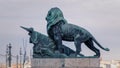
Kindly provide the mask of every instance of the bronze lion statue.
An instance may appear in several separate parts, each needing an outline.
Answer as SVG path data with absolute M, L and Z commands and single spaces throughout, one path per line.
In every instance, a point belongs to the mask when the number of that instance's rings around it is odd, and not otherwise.
M 93 36 L 92 34 L 85 29 L 79 26 L 72 24 L 68 23 L 65 19 L 62 12 L 59 8 L 56 7 L 52 8 L 48 11 L 47 17 L 46 15 L 47 27 L 47 32 L 50 38 L 54 41 L 55 45 L 57 45 L 56 48 L 56 50 L 60 51 L 60 53 L 63 53 L 62 49 L 61 49 L 63 45 L 62 44 L 62 40 L 67 41 L 74 41 L 75 47 L 76 47 L 76 51 L 75 56 L 77 57 L 79 53 L 79 56 L 84 57 L 84 55 L 80 53 L 81 51 L 81 44 L 83 43 L 90 49 L 96 53 L 93 57 L 100 57 L 100 53 L 99 49 L 96 48 L 93 43 L 94 42 L 102 49 L 106 51 L 110 51 L 108 50 L 110 49 L 102 47 Z

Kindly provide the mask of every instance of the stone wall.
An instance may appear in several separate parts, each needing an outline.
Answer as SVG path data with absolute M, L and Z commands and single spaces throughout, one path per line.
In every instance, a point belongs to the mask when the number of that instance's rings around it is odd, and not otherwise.
M 98 58 L 40 58 L 38 59 L 31 59 L 31 64 L 32 68 L 100 68 L 100 59 Z

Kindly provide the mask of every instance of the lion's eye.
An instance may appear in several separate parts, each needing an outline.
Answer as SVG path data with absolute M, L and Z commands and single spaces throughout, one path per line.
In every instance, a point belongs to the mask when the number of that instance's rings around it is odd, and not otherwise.
M 49 13 L 49 16 L 51 16 L 51 13 Z

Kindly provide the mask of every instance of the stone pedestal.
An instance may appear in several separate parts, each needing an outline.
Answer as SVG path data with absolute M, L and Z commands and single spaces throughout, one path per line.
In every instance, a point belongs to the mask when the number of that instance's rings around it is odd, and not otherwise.
M 98 58 L 40 58 L 38 59 L 31 59 L 31 64 L 32 68 L 100 68 L 100 59 Z

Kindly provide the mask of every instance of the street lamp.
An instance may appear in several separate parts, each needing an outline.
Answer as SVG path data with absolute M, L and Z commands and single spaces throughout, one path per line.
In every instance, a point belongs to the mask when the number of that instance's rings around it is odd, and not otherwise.
M 6 47 L 6 68 L 8 67 L 8 44 Z
M 22 56 L 22 52 L 20 47 L 20 68 L 22 68 L 22 62 L 21 64 Z
M 11 68 L 11 59 L 12 61 L 11 53 L 11 49 L 12 47 L 10 43 L 9 42 L 8 51 L 8 60 L 9 62 L 8 67 Z

